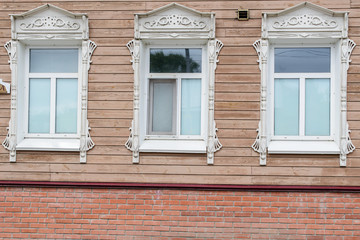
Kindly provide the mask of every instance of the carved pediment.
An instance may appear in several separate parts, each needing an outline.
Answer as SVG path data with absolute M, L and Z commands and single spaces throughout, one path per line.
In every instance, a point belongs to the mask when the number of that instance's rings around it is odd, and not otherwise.
M 189 16 L 184 16 L 176 14 L 171 14 L 173 15 L 162 16 L 158 18 L 151 21 L 148 21 L 143 23 L 143 27 L 147 29 L 157 29 L 176 28 L 183 28 L 198 29 L 202 29 L 206 27 L 206 23 L 200 19 L 193 18 Z
M 279 12 L 271 13 L 263 13 L 263 31 L 263 37 L 280 37 L 291 38 L 295 36 L 297 37 L 316 38 L 339 37 L 347 35 L 347 25 L 345 24 L 347 16 L 347 12 L 336 12 L 308 2 L 305 2 Z
M 283 19 L 280 21 L 275 21 L 273 24 L 273 28 L 278 29 L 303 28 L 331 28 L 329 29 L 338 27 L 338 23 L 334 20 L 330 19 L 326 19 L 322 17 L 318 16 L 315 16 L 307 14 L 303 14 L 303 15 L 288 17 L 290 18 Z
M 20 29 L 25 31 L 38 30 L 61 30 L 59 29 L 68 30 L 76 30 L 80 28 L 80 24 L 74 20 L 70 20 L 55 16 L 45 16 L 47 17 L 42 17 L 30 19 L 30 21 L 24 21 L 19 24 Z
M 135 24 L 135 33 L 139 36 L 135 38 L 162 38 L 166 37 L 175 38 L 189 38 L 193 37 L 192 34 L 198 34 L 199 38 L 212 36 L 215 28 L 214 13 L 203 13 L 176 3 L 173 3 L 146 13 L 136 14 L 138 20 Z
M 87 17 L 85 14 L 81 14 L 73 13 L 50 4 L 44 5 L 24 13 L 11 15 L 12 16 L 13 26 L 15 26 L 15 30 L 13 34 L 13 38 L 23 39 L 27 39 L 29 34 L 43 34 L 44 38 L 56 38 L 60 36 L 55 34 L 61 33 L 61 38 L 64 38 L 66 34 L 76 34 L 81 36 L 74 36 L 74 38 L 87 38 L 88 32 L 88 28 Z

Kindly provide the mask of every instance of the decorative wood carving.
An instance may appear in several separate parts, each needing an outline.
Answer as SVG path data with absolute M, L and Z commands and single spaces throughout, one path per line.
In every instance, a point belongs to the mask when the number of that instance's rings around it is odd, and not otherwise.
M 7 132 L 7 135 L 5 139 L 2 144 L 4 148 L 10 151 L 13 150 L 15 150 L 14 145 L 11 141 L 10 138 L 10 130 L 9 132 L 10 128 L 11 122 L 9 122 L 9 126 L 6 128 Z
M 208 164 L 213 164 L 214 160 L 214 152 L 218 151 L 222 146 L 216 134 L 216 128 L 214 118 L 214 93 L 215 71 L 217 65 L 219 53 L 223 46 L 222 42 L 215 39 L 215 13 L 205 13 L 194 10 L 176 3 L 172 3 L 147 13 L 135 14 L 134 25 L 134 40 L 130 41 L 127 45 L 132 57 L 131 60 L 134 73 L 134 98 L 133 107 L 134 111 L 132 125 L 130 129 L 130 135 L 125 145 L 126 148 L 133 152 L 133 163 L 139 163 L 139 148 L 141 144 L 147 141 L 146 136 L 145 129 L 140 128 L 140 114 L 144 114 L 146 109 L 140 109 L 140 86 L 143 80 L 140 70 L 140 43 L 141 41 L 145 45 L 169 40 L 169 43 L 180 44 L 182 39 L 189 40 L 194 44 L 207 42 L 207 58 L 206 63 L 209 69 L 207 70 L 208 74 L 206 85 L 203 90 L 208 92 L 208 98 L 206 102 L 207 113 L 208 112 L 206 121 L 208 125 L 203 140 L 206 145 Z M 179 138 L 180 139 L 171 139 L 172 142 L 180 141 L 187 141 Z M 142 104 L 147 100 L 141 99 Z M 146 41 L 151 38 L 151 43 Z M 149 142 L 153 141 L 150 138 Z
M 82 163 L 86 163 L 86 152 L 92 149 L 95 145 L 92 139 L 91 140 L 90 131 L 91 129 L 89 125 L 89 121 L 87 119 L 86 130 L 87 128 L 86 137 L 83 141 L 83 139 L 81 139 L 80 146 L 80 162 Z
M 53 16 L 46 16 L 48 17 L 43 17 L 34 19 L 30 19 L 30 22 L 24 22 L 19 25 L 21 30 L 27 31 L 42 30 L 77 30 L 80 28 L 80 24 L 78 22 L 65 20 L 59 17 Z
M 126 46 L 127 46 L 129 50 L 132 57 L 133 58 L 129 61 L 133 64 L 132 65 L 134 71 L 135 69 L 134 63 L 139 61 L 139 53 L 140 47 L 138 41 L 134 40 L 129 41 Z
M 134 122 L 132 119 L 131 125 L 130 129 L 129 127 L 130 134 L 128 139 L 125 144 L 125 146 L 128 150 L 133 151 L 133 126 Z
M 254 42 L 253 46 L 257 53 L 258 57 L 259 68 L 262 74 L 261 81 L 260 109 L 260 117 L 259 126 L 257 130 L 257 136 L 252 146 L 253 150 L 260 153 L 260 165 L 266 165 L 267 144 L 266 135 L 266 130 L 265 128 L 266 124 L 267 98 L 266 100 L 267 94 L 267 85 L 266 81 L 267 81 L 266 75 L 267 69 L 268 45 L 268 41 L 259 39 Z
M 202 29 L 206 27 L 206 23 L 204 21 L 197 19 L 192 19 L 191 17 L 187 16 L 183 16 L 176 14 L 171 14 L 173 15 L 164 16 L 152 21 L 148 21 L 143 24 L 144 28 L 149 29 L 153 29 L 153 30 L 157 29 L 172 28 L 187 28 L 198 29 Z
M 297 16 L 293 16 L 289 18 L 279 21 L 275 21 L 273 25 L 273 28 L 278 29 L 301 28 L 319 28 L 323 29 L 334 28 L 338 27 L 337 21 L 325 19 L 319 16 L 314 16 L 306 14 L 303 15 Z
M 269 42 L 276 44 L 289 43 L 299 44 L 306 43 L 316 43 L 321 39 L 325 42 L 333 43 L 336 41 L 341 44 L 341 66 L 336 66 L 336 79 L 342 83 L 336 90 L 336 101 L 335 106 L 340 106 L 336 118 L 339 123 L 335 128 L 339 130 L 334 141 L 338 146 L 340 150 L 340 166 L 346 166 L 346 155 L 354 150 L 354 146 L 351 142 L 347 121 L 347 101 L 346 97 L 347 91 L 347 71 L 349 67 L 350 59 L 350 55 L 356 45 L 353 41 L 347 38 L 348 34 L 348 13 L 344 12 L 336 12 L 316 5 L 308 2 L 304 2 L 297 5 L 279 12 L 263 13 L 262 22 L 262 38 L 253 44 L 258 56 L 259 68 L 261 72 L 260 118 L 256 139 L 252 147 L 254 151 L 260 153 L 260 165 L 265 165 L 268 145 L 272 143 L 272 139 L 266 139 L 270 135 L 270 129 L 266 129 L 269 121 L 268 117 L 272 115 L 267 111 L 273 111 L 267 103 L 267 98 L 269 94 L 268 83 L 272 81 L 269 77 L 268 57 L 269 47 Z M 337 148 L 334 152 L 338 152 Z
M 90 66 L 92 62 L 91 59 L 92 55 L 94 51 L 97 46 L 95 42 L 90 40 L 88 40 L 88 42 L 87 49 L 83 49 L 85 50 L 84 53 L 83 59 L 86 60 L 87 60 L 87 65 L 88 67 L 87 66 L 88 71 L 90 70 Z
M 19 101 L 18 90 L 20 94 L 24 83 L 23 79 L 18 80 L 18 77 L 23 75 L 22 71 L 27 71 L 17 67 L 19 62 L 24 63 L 25 57 L 22 52 L 17 51 L 19 45 L 28 44 L 31 48 L 32 40 L 41 40 L 36 43 L 42 43 L 46 46 L 57 44 L 61 42 L 53 42 L 53 39 L 64 39 L 68 40 L 77 45 L 82 44 L 82 64 L 78 67 L 82 75 L 79 79 L 81 79 L 81 92 L 79 97 L 81 101 L 80 128 L 80 136 L 76 140 L 80 141 L 79 149 L 80 153 L 80 162 L 86 162 L 86 152 L 94 147 L 94 143 L 91 139 L 87 120 L 88 72 L 91 61 L 91 57 L 96 47 L 95 43 L 88 39 L 89 31 L 87 14 L 78 14 L 67 11 L 50 4 L 46 4 L 25 13 L 11 15 L 11 41 L 7 42 L 4 46 L 9 56 L 10 67 L 12 71 L 11 78 L 11 117 L 8 130 L 8 134 L 3 144 L 6 149 L 10 150 L 10 162 L 16 162 L 16 148 L 18 143 L 24 140 L 24 136 L 18 133 L 24 132 L 24 125 L 18 124 L 18 120 L 19 115 L 19 111 L 25 111 L 22 101 Z M 63 150 L 54 145 L 54 149 Z
M 348 122 L 346 125 L 346 138 L 342 140 L 341 147 L 340 152 L 341 150 L 340 159 L 340 166 L 345 167 L 346 165 L 346 159 L 347 159 L 346 155 L 353 152 L 355 149 L 355 147 L 352 142 L 350 136 L 350 132 Z
M 134 118 L 131 125 L 129 138 L 125 144 L 125 147 L 129 150 L 133 152 L 133 163 L 139 163 L 139 131 L 138 127 L 139 123 L 140 98 L 140 85 L 138 77 L 139 71 L 140 48 L 140 44 L 139 40 L 132 39 L 134 40 L 129 41 L 127 45 L 128 48 L 132 57 L 131 61 L 132 63 L 132 67 L 134 71 L 134 91 L 133 102 Z
M 350 39 L 345 39 L 342 45 L 342 61 L 345 61 L 346 63 L 346 70 L 348 70 L 349 66 L 349 65 L 351 61 L 350 57 L 352 52 L 356 45 L 354 41 Z

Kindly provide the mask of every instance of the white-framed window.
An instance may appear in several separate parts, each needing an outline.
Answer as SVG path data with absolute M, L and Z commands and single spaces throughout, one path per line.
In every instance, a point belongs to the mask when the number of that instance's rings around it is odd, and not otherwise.
M 132 64 L 134 71 L 134 114 L 130 136 L 125 146 L 133 152 L 133 163 L 139 163 L 139 152 L 199 153 L 207 153 L 208 164 L 213 164 L 214 153 L 222 147 L 216 135 L 216 130 L 214 118 L 214 88 L 217 57 L 223 45 L 219 40 L 215 39 L 215 13 L 203 13 L 178 4 L 173 3 L 149 12 L 135 15 L 135 38 L 127 44 L 132 56 Z
M 355 45 L 353 41 L 347 38 L 348 28 L 348 12 L 335 12 L 313 4 L 305 2 L 277 13 L 263 13 L 262 24 L 262 38 L 253 43 L 259 57 L 259 65 L 261 72 L 261 99 L 260 119 L 258 133 L 253 149 L 260 153 L 260 165 L 266 165 L 267 154 L 340 154 L 340 166 L 346 166 L 346 155 L 355 149 L 349 135 L 346 112 L 346 97 L 347 75 L 350 59 L 350 55 Z
M 81 82 L 79 70 L 81 55 L 80 56 L 81 48 L 68 48 L 61 47 L 57 48 L 26 48 L 26 69 L 28 69 L 25 86 L 25 105 L 26 119 L 24 128 L 25 130 L 25 138 L 44 138 L 45 140 L 50 137 L 55 138 L 74 137 L 73 138 L 79 137 L 80 117 L 80 88 L 79 83 Z
M 12 25 L 12 39 L 4 45 L 10 57 L 11 79 L 11 115 L 7 137 L 3 143 L 4 147 L 10 151 L 10 162 L 16 162 L 16 151 L 22 150 L 31 151 L 75 151 L 80 152 L 80 162 L 86 163 L 86 152 L 95 146 L 90 136 L 87 115 L 87 95 L 88 73 L 90 66 L 92 53 L 96 47 L 95 43 L 88 39 L 89 30 L 88 25 L 88 17 L 84 14 L 75 14 L 50 4 L 46 4 L 22 14 L 11 15 Z
M 207 69 L 207 65 L 204 59 L 206 55 L 206 47 L 197 46 L 191 47 L 169 47 L 151 46 L 146 49 L 146 58 L 148 61 L 145 79 L 147 99 L 147 120 L 145 134 L 147 139 L 155 138 L 198 139 L 204 139 L 206 122 L 204 121 L 206 112 L 204 104 L 206 101 L 206 86 L 207 82 L 205 77 L 204 69 Z
M 273 44 L 270 49 L 270 71 L 272 75 L 270 78 L 271 104 L 271 139 L 276 140 L 335 140 L 335 131 L 334 127 L 336 107 L 334 101 L 338 94 L 338 87 L 335 82 L 335 46 L 330 45 L 316 46 L 280 46 Z

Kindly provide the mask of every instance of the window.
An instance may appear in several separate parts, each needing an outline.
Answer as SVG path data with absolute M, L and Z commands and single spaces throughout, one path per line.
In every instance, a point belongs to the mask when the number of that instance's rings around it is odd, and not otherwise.
M 162 135 L 181 136 L 188 136 L 201 135 L 201 118 L 203 106 L 201 106 L 202 90 L 202 48 L 150 48 L 150 67 L 148 80 L 149 82 L 149 97 L 147 134 L 150 136 Z M 166 77 L 171 75 L 171 78 Z
M 28 125 L 28 136 L 34 137 L 39 136 L 61 135 L 65 136 L 68 134 L 78 134 L 79 104 L 78 80 L 79 70 L 79 49 L 40 49 L 34 48 L 29 50 L 29 69 L 27 86 L 28 98 Z
M 349 67 L 350 55 L 355 45 L 353 41 L 347 38 L 348 24 L 348 17 L 346 12 L 335 12 L 310 3 L 305 2 L 277 13 L 263 13 L 262 26 L 262 38 L 253 44 L 258 54 L 261 73 L 261 105 L 258 135 L 252 147 L 256 151 L 260 153 L 260 165 L 266 165 L 267 154 L 340 154 L 340 166 L 346 166 L 346 155 L 350 153 L 355 149 L 350 139 L 346 113 L 346 101 L 347 71 Z
M 332 75 L 331 68 L 331 47 L 305 47 L 300 48 L 288 47 L 284 48 L 280 47 L 273 48 L 274 53 L 273 90 L 274 95 L 273 102 L 273 139 L 289 139 L 291 135 L 295 139 L 331 139 L 332 131 L 330 127 L 333 118 L 330 114 L 331 104 L 331 97 L 336 93 L 331 94 Z
M 214 152 L 218 151 L 222 146 L 217 138 L 214 117 L 214 85 L 217 57 L 223 45 L 219 40 L 215 39 L 215 18 L 214 13 L 203 13 L 178 4 L 173 3 L 147 13 L 136 14 L 135 29 L 135 39 L 126 44 L 131 52 L 134 74 L 134 113 L 130 136 L 125 146 L 133 152 L 133 163 L 139 163 L 139 152 L 197 153 L 207 153 L 207 164 L 213 164 L 214 158 Z
M 24 150 L 29 151 L 80 151 L 80 163 L 86 163 L 86 152 L 95 146 L 90 136 L 87 115 L 87 91 L 88 71 L 90 67 L 91 55 L 96 47 L 95 43 L 88 39 L 88 23 L 86 14 L 74 14 L 50 4 L 47 4 L 22 14 L 12 15 L 12 38 L 5 46 L 10 58 L 10 64 L 13 88 L 11 94 L 11 118 L 9 123 L 8 134 L 2 145 L 10 151 L 10 162 L 16 162 L 16 151 Z

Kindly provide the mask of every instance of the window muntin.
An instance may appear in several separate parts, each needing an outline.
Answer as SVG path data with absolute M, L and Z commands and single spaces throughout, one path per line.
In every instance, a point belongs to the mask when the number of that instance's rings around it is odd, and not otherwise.
M 273 118 L 273 138 L 276 139 L 312 139 L 313 136 L 317 139 L 329 139 L 333 133 L 331 129 L 332 120 L 331 113 L 331 96 L 332 90 L 331 47 L 323 47 L 281 48 L 275 47 L 273 51 L 274 53 L 273 77 L 274 81 Z M 310 72 L 304 72 L 305 70 Z
M 32 49 L 28 49 L 28 78 L 27 103 L 28 111 L 27 132 L 29 137 L 52 135 L 59 137 L 65 134 L 73 135 L 78 133 L 79 117 L 79 83 L 78 78 L 79 54 L 79 50 L 75 48 L 36 48 Z
M 146 132 L 150 138 L 160 136 L 174 138 L 199 138 L 203 133 L 203 126 L 202 122 L 203 114 L 203 80 L 203 73 L 201 72 L 203 61 L 203 48 L 158 48 L 148 48 L 148 73 L 147 77 L 148 85 L 148 118 Z M 172 104 L 166 103 L 167 108 L 171 105 L 173 106 L 172 110 L 162 111 L 163 113 L 156 112 L 160 115 L 167 116 L 167 120 L 171 117 L 171 125 L 169 120 L 165 124 L 163 119 L 158 123 L 154 123 L 155 119 L 154 108 L 154 99 L 156 99 L 153 94 L 155 93 L 153 87 L 155 82 L 160 82 L 171 81 L 173 88 L 168 87 L 168 92 L 175 91 L 171 95 L 173 100 Z M 188 56 L 187 62 L 191 64 L 170 64 L 163 68 L 152 68 L 152 65 L 162 65 L 157 62 L 157 58 L 151 56 L 160 53 L 165 56 L 176 55 L 175 58 L 181 58 L 180 63 L 186 62 L 184 61 Z M 167 131 L 154 131 L 155 125 L 167 126 Z M 171 70 L 176 72 L 167 72 Z M 170 124 L 172 128 L 169 128 Z M 167 98 L 170 99 L 169 95 Z
M 150 48 L 150 73 L 201 73 L 202 52 L 202 48 Z

